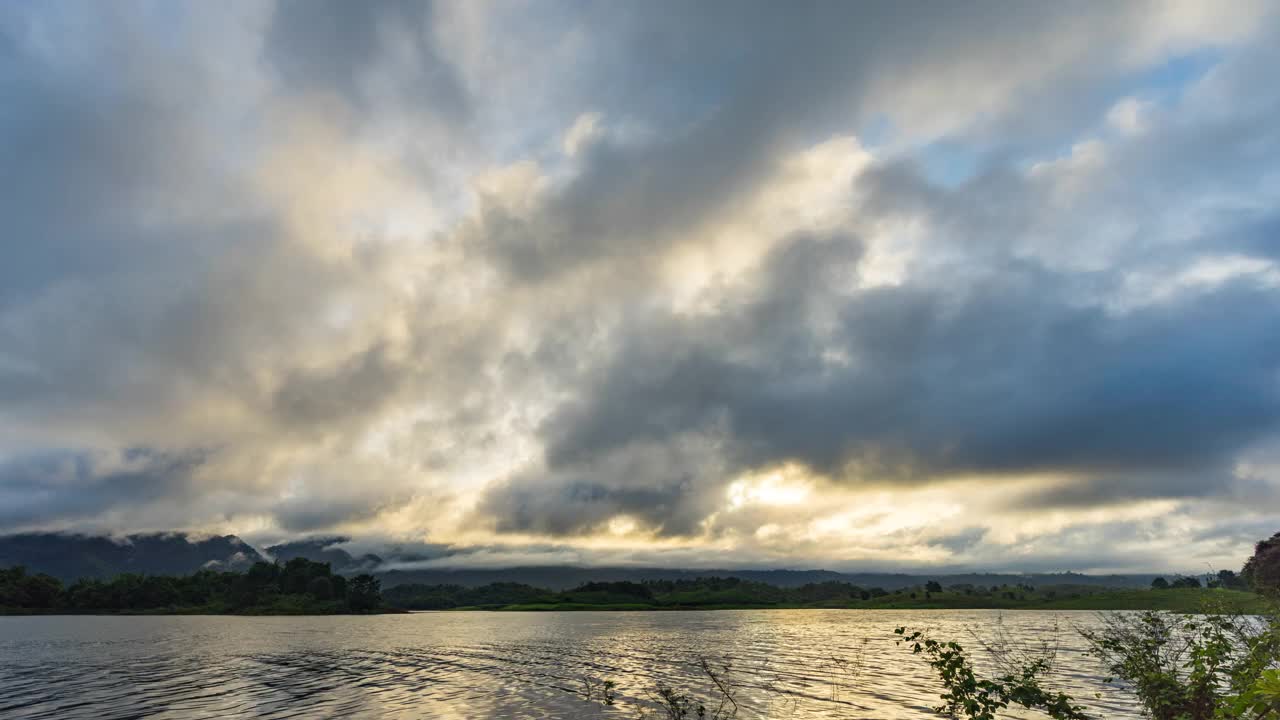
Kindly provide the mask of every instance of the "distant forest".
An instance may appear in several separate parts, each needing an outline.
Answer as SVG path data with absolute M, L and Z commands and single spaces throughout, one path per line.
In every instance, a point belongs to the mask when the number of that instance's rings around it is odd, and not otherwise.
M 1195 609 L 1207 601 L 1249 609 L 1262 602 L 1234 572 L 1226 571 L 1203 585 L 1198 578 L 1178 577 L 1171 581 L 1158 577 L 1150 589 L 1121 589 L 1082 585 L 1031 586 L 1026 584 L 981 586 L 965 583 L 944 585 L 935 579 L 914 587 L 887 590 L 879 587 L 866 588 L 844 582 L 828 581 L 787 588 L 730 577 L 713 577 L 671 581 L 615 582 L 590 582 L 573 589 L 558 592 L 515 583 L 497 583 L 471 588 L 458 585 L 399 585 L 384 591 L 384 601 L 390 606 L 414 610 L 482 609 L 499 610 L 579 610 L 781 608 L 934 608 L 1185 609 Z
M 329 564 L 296 558 L 284 563 L 255 562 L 246 572 L 203 570 L 183 576 L 121 574 L 110 580 L 85 579 L 66 585 L 48 574 L 29 574 L 23 566 L 0 570 L 0 611 L 88 613 L 101 612 L 127 613 L 131 612 L 211 614 L 326 614 L 374 612 L 382 608 L 380 581 L 371 575 L 363 574 L 349 578 L 332 572 Z

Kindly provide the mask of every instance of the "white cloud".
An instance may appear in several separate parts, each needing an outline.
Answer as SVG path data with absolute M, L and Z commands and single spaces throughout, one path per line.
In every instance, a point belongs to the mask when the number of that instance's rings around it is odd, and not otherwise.
M 1129 97 L 1123 99 L 1112 106 L 1107 112 L 1106 119 L 1109 125 L 1124 134 L 1136 134 L 1145 130 L 1147 125 L 1147 115 L 1151 110 L 1151 103 L 1136 98 Z

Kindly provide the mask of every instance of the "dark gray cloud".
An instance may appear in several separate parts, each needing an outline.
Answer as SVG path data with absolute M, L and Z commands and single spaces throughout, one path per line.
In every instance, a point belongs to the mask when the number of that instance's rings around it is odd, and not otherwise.
M 345 522 L 357 522 L 374 517 L 387 501 L 385 498 L 365 496 L 341 499 L 323 498 L 303 498 L 287 500 L 271 508 L 272 515 L 280 529 L 288 533 L 309 533 L 338 526 Z
M 435 3 L 428 0 L 389 0 L 373 3 L 351 3 L 338 0 L 284 0 L 276 5 L 264 43 L 265 56 L 293 92 L 334 94 L 366 110 L 385 95 L 405 109 L 425 111 L 461 122 L 469 115 L 469 93 L 450 62 L 439 51 L 434 30 Z M 408 72 L 392 74 L 379 64 L 394 63 Z
M 775 169 L 781 156 L 836 132 L 861 132 L 879 116 L 901 109 L 935 114 L 925 124 L 938 123 L 938 131 L 969 130 L 966 117 L 981 111 L 990 115 L 982 133 L 1021 130 L 1018 136 L 1079 132 L 1090 110 L 1103 106 L 1109 95 L 1094 81 L 1107 62 L 1056 63 L 1041 56 L 1037 42 L 1097 13 L 1111 14 L 1108 22 L 1123 28 L 1137 19 L 1101 5 L 1076 6 L 1069 11 L 1045 5 L 1016 7 L 995 3 L 957 8 L 931 8 L 927 14 L 903 4 L 776 3 L 646 4 L 631 8 L 589 9 L 575 20 L 608 50 L 596 74 L 588 74 L 587 101 L 628 121 L 658 126 L 640 139 L 601 139 L 586 151 L 580 171 L 527 216 L 499 206 L 485 206 L 473 235 L 480 255 L 493 258 L 516 280 L 546 280 L 601 259 L 619 259 L 635 268 L 731 207 Z M 1022 63 L 1002 92 L 1036 95 L 1036 102 L 987 108 L 990 98 L 958 92 L 943 79 L 949 73 L 970 77 L 1006 69 L 1015 61 Z M 914 95 L 910 109 L 872 105 L 882 98 L 880 84 L 898 76 L 914 78 L 942 96 L 932 102 L 924 89 Z M 1074 38 L 1054 50 L 1081 61 L 1087 54 Z M 905 126 L 922 118 L 898 117 Z
M 88 524 L 111 513 L 134 514 L 157 501 L 170 502 L 192 497 L 197 491 L 192 475 L 206 460 L 207 454 L 200 451 L 171 454 L 142 449 L 130 449 L 119 453 L 57 452 L 28 456 L 0 464 L 0 527 L 20 529 Z
M 321 372 L 293 369 L 279 384 L 272 401 L 274 411 L 290 426 L 328 426 L 341 419 L 374 411 L 394 394 L 408 373 L 388 356 L 387 347 L 378 345 L 365 350 L 339 367 Z
M 673 535 L 695 534 L 701 521 L 716 508 L 716 500 L 703 492 L 709 479 L 724 475 L 712 442 L 699 439 L 668 438 L 665 444 L 645 444 L 639 439 L 630 447 L 600 453 L 598 457 L 517 478 L 488 494 L 480 512 L 496 517 L 498 531 L 561 535 L 582 534 L 604 530 L 610 520 L 622 514 Z
M 1210 456 L 1191 460 L 1182 466 L 1076 476 L 1052 482 L 1045 486 L 1023 491 L 1010 492 L 1007 497 L 1007 507 L 1035 510 L 1046 508 L 1066 509 L 1119 508 L 1129 504 L 1157 499 L 1215 500 L 1223 502 L 1267 506 L 1277 501 L 1280 497 L 1272 483 L 1254 478 L 1243 478 L 1233 475 L 1231 466 L 1221 457 Z M 1267 434 L 1265 430 L 1260 430 L 1259 435 Z
M 139 203 L 204 171 L 190 108 L 181 106 L 177 97 L 157 97 L 149 85 L 155 79 L 121 72 L 102 76 L 92 87 L 82 78 L 68 75 L 53 59 L 39 54 L 37 30 L 9 12 L 0 15 L 0 51 L 10 58 L 0 69 L 0 87 L 7 110 L 0 113 L 0 159 L 10 180 L 0 198 L 0 212 L 7 225 L 0 242 L 6 261 L 0 269 L 0 306 L 25 298 L 51 284 L 129 269 L 126 251 L 132 250 L 172 259 L 188 259 L 194 250 L 188 244 L 167 243 L 165 235 L 140 226 L 130 212 Z M 111 59 L 122 69 L 143 59 L 124 49 Z M 170 70 L 175 81 L 188 81 L 198 87 L 199 79 L 178 66 Z M 193 150 L 167 155 L 152 150 L 158 146 Z
M 1272 290 L 1240 284 L 1120 313 L 1076 302 L 1072 278 L 1032 264 L 1007 262 L 970 287 L 904 286 L 852 290 L 855 242 L 800 238 L 765 259 L 754 282 L 711 317 L 659 316 L 623 330 L 624 339 L 598 375 L 542 425 L 551 474 L 597 470 L 611 453 L 633 453 L 694 437 L 713 439 L 721 446 L 730 472 L 796 461 L 842 481 L 919 483 L 955 475 L 1063 473 L 1100 477 L 1037 495 L 1040 506 L 1097 504 L 1111 498 L 1189 497 L 1229 493 L 1238 482 L 1229 470 L 1235 454 L 1274 432 L 1280 413 L 1275 380 L 1280 354 L 1272 340 L 1279 331 L 1277 297 Z M 536 493 L 554 499 L 557 516 L 573 516 L 570 506 L 598 508 L 606 497 L 615 512 L 645 515 L 653 500 L 626 491 L 635 474 L 609 476 L 597 471 L 585 497 L 580 480 L 565 481 L 566 492 L 550 493 L 539 478 Z M 521 511 L 502 516 L 504 524 L 548 531 L 581 530 L 579 526 L 546 525 L 513 498 L 527 495 L 526 480 L 518 479 L 494 493 Z M 690 471 L 700 482 L 677 486 L 685 498 L 664 497 L 662 505 L 700 504 L 728 480 Z

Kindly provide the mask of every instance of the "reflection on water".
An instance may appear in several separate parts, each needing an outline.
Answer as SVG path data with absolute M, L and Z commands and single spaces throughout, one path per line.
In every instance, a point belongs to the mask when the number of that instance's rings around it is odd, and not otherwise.
M 509 613 L 426 613 L 361 617 L 0 617 L 0 717 L 110 720 L 128 718 L 629 718 L 657 679 L 696 689 L 701 687 L 693 661 L 699 653 L 729 660 L 744 703 L 742 718 L 929 718 L 939 690 L 924 662 L 893 642 L 893 627 L 906 625 L 971 644 L 973 631 L 990 638 L 999 624 L 1009 638 L 1025 641 L 1047 639 L 1059 644 L 1056 685 L 1108 718 L 1139 718 L 1134 706 L 1102 686 L 1099 672 L 1072 628 L 1096 623 L 1094 614 L 1026 611 L 792 611 Z M 582 700 L 584 675 L 618 682 L 618 704 L 606 709 Z

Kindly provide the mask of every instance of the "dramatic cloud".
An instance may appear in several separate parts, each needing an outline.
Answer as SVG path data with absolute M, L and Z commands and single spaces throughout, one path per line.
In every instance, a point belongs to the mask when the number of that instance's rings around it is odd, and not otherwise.
M 1280 14 L 1272 3 L 1235 3 L 1229 13 L 1195 2 L 908 6 L 897 3 L 640 3 L 619 5 L 262 1 L 225 5 L 64 3 L 0 8 L 0 256 L 0 530 L 231 531 L 264 542 L 338 533 L 360 548 L 423 547 L 423 564 L 587 563 L 823 565 L 835 568 L 1190 569 L 1233 566 L 1279 523 L 1280 408 L 1280 91 L 1270 77 L 1280 58 Z

